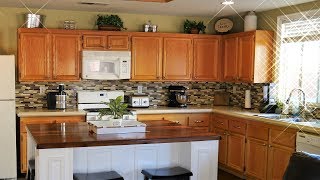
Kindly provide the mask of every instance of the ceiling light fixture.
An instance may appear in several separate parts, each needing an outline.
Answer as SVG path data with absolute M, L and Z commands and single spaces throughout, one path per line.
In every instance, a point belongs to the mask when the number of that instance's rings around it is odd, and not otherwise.
M 226 0 L 220 4 L 227 5 L 233 5 L 234 4 L 233 0 Z

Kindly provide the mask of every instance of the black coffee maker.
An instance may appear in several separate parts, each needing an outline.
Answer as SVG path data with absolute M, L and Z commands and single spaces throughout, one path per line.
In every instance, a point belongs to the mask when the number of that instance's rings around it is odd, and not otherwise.
M 187 88 L 183 86 L 170 86 L 168 87 L 169 93 L 169 102 L 168 106 L 171 107 L 187 107 L 187 100 L 188 102 L 187 94 L 186 92 Z

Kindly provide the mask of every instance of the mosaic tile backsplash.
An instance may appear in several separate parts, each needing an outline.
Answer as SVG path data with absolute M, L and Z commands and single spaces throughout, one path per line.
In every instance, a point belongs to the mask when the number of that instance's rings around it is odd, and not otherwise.
M 250 89 L 252 98 L 252 108 L 258 108 L 263 98 L 263 86 L 267 84 L 228 83 L 212 82 L 131 82 L 126 80 L 114 81 L 84 80 L 80 82 L 72 82 L 64 83 L 67 95 L 67 108 L 77 108 L 77 91 L 86 90 L 123 90 L 127 96 L 136 93 L 138 86 L 143 86 L 143 93 L 150 96 L 150 106 L 166 106 L 168 102 L 168 92 L 167 87 L 170 85 L 181 85 L 187 87 L 190 100 L 188 104 L 193 105 L 212 105 L 214 101 L 214 95 L 216 91 L 224 90 L 230 93 L 230 105 L 240 107 L 244 106 L 244 94 L 245 90 Z M 46 93 L 52 91 L 56 91 L 60 83 L 41 82 L 37 83 L 28 82 L 28 83 L 16 83 L 16 104 L 17 108 L 47 108 Z M 44 94 L 40 94 L 40 87 L 47 89 Z

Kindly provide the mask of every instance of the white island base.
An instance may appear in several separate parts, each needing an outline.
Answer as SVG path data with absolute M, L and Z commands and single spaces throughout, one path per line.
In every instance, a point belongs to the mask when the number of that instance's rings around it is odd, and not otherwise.
M 118 172 L 126 180 L 143 180 L 142 169 L 158 168 L 167 167 L 180 166 L 192 171 L 193 175 L 190 180 L 217 180 L 218 162 L 218 140 L 212 140 L 208 141 L 201 141 L 174 143 L 150 144 L 123 145 L 113 146 L 85 147 L 46 149 L 37 149 L 31 148 L 28 157 L 34 157 L 36 162 L 36 180 L 73 180 L 73 173 L 87 173 L 109 171 L 113 170 Z

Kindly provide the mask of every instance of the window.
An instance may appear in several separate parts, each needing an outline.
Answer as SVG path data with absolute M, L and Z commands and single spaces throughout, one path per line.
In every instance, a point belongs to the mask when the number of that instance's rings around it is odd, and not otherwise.
M 306 94 L 306 102 L 311 103 L 320 103 L 320 15 L 319 11 L 312 11 L 286 16 L 282 16 L 278 18 L 278 51 L 277 57 L 278 73 L 277 80 L 278 98 L 284 103 L 292 89 L 301 88 Z

